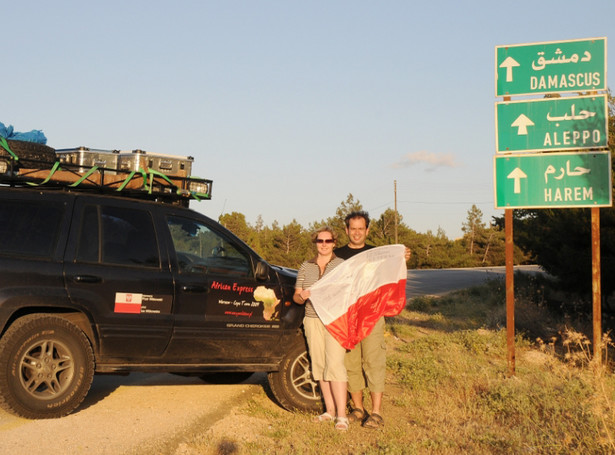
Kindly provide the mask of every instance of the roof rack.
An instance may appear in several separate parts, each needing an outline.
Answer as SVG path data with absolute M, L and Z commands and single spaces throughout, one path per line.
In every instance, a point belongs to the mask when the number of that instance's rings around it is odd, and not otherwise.
M 133 169 L 108 168 L 101 166 L 63 162 L 59 159 L 54 162 L 30 158 L 21 162 L 18 156 L 11 153 L 0 157 L 0 183 L 14 187 L 59 188 L 74 191 L 93 191 L 125 197 L 151 200 L 187 206 L 190 200 L 211 200 L 212 180 L 188 176 L 170 175 L 141 164 Z

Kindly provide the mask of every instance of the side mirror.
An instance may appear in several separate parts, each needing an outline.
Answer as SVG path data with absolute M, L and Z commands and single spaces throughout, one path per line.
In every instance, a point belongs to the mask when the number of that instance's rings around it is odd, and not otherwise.
M 269 279 L 269 268 L 265 262 L 258 262 L 256 266 L 255 275 L 256 280 L 261 281 L 265 281 Z

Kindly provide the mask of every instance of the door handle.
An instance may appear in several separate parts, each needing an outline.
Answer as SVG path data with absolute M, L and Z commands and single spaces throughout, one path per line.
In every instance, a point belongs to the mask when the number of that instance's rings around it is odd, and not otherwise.
M 97 283 L 102 282 L 102 281 L 101 277 L 97 276 L 89 275 L 77 275 L 73 277 L 73 281 L 79 283 Z

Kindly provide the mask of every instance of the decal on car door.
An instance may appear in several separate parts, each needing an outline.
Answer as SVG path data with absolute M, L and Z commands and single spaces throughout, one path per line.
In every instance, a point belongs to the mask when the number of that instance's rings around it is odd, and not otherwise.
M 139 293 L 116 292 L 115 297 L 114 313 L 142 314 L 170 314 L 172 303 L 172 296 L 164 295 L 151 295 Z

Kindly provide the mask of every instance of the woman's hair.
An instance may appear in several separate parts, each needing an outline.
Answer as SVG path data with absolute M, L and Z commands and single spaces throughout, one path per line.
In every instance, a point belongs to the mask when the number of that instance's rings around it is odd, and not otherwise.
M 337 233 L 329 226 L 322 226 L 313 233 L 312 232 L 311 239 L 312 243 L 316 243 L 316 240 L 321 232 L 329 232 L 331 235 L 334 241 L 336 242 L 338 237 Z

